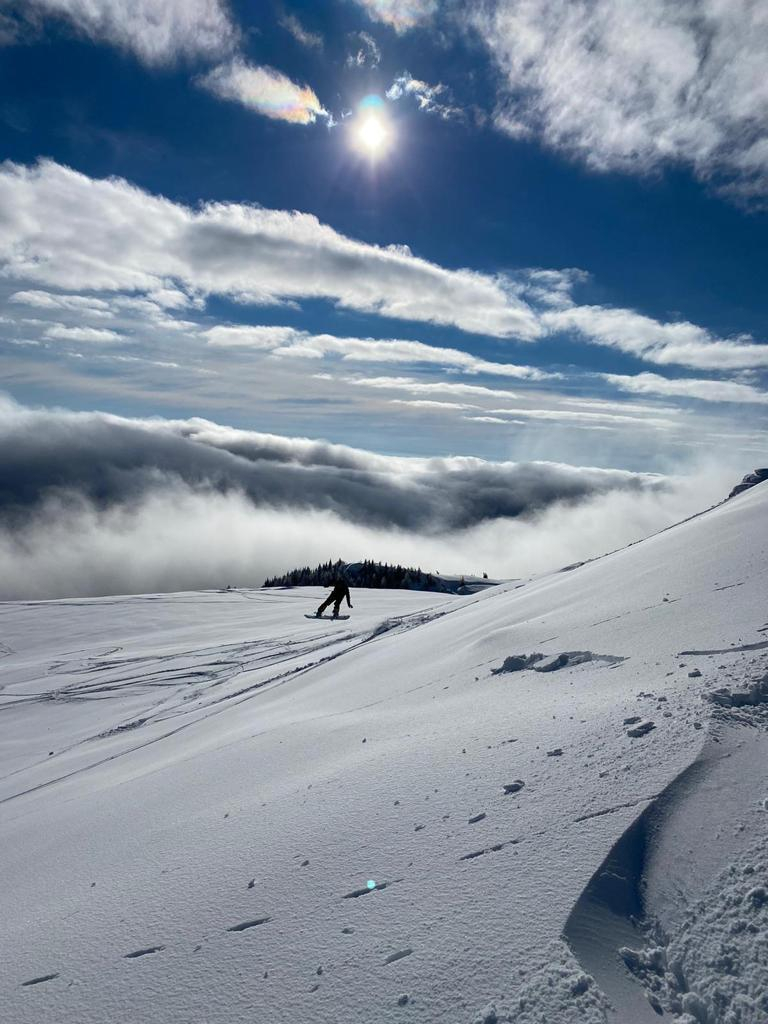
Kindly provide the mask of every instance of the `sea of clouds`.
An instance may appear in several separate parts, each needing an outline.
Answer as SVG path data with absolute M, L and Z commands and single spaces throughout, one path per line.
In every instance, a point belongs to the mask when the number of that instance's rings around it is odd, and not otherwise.
M 722 465 L 697 466 L 671 477 L 546 462 L 492 462 L 467 457 L 397 458 L 325 442 L 237 430 L 205 420 L 132 419 L 105 414 L 26 408 L 6 397 L 0 400 L 0 599 L 48 598 L 261 585 L 265 576 L 333 558 L 395 561 L 446 573 L 487 573 L 493 578 L 517 578 L 595 556 L 652 533 L 723 498 L 741 473 Z

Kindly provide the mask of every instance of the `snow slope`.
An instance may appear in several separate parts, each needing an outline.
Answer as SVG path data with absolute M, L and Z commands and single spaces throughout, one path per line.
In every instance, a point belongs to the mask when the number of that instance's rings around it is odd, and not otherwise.
M 766 743 L 768 621 L 768 487 L 758 486 L 724 505 L 634 546 L 579 567 L 464 598 L 400 591 L 356 591 L 349 622 L 311 622 L 302 617 L 320 598 L 320 590 L 241 591 L 0 605 L 0 876 L 3 880 L 0 987 L 3 1018 L 18 1024 L 310 1022 L 626 1022 L 666 1019 L 707 1024 L 763 1024 L 768 924 L 768 777 Z

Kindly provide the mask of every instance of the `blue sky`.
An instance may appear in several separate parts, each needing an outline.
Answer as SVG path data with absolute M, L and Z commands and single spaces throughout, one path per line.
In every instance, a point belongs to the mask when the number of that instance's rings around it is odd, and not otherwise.
M 395 455 L 469 455 L 665 471 L 714 452 L 745 471 L 764 459 L 768 429 L 768 297 L 765 286 L 768 93 L 762 68 L 768 30 L 754 4 L 674 3 L 487 0 L 471 4 L 425 0 L 329 0 L 325 3 L 168 0 L 159 19 L 151 0 L 33 0 L 0 7 L 0 155 L 0 264 L 0 387 L 17 402 L 142 417 L 203 417 L 243 429 L 316 438 Z M 374 151 L 358 138 L 371 121 L 384 138 Z

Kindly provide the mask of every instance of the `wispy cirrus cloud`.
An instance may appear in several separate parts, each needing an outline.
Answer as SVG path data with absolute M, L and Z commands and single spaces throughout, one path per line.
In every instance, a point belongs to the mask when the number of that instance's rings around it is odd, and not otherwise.
M 57 323 L 45 329 L 42 336 L 47 339 L 69 341 L 95 343 L 110 343 L 122 340 L 122 335 L 114 330 L 81 326 L 67 326 Z
M 375 390 L 400 391 L 416 395 L 426 395 L 445 394 L 461 396 L 475 396 L 479 398 L 502 398 L 508 400 L 517 398 L 516 393 L 508 390 L 492 388 L 482 385 L 472 384 L 450 381 L 424 381 L 411 377 L 399 377 L 377 376 L 368 378 L 352 377 L 346 378 L 346 382 L 356 386 Z
M 447 401 L 424 399 L 389 399 L 388 404 L 393 405 L 404 406 L 412 409 L 427 410 L 436 412 L 461 411 L 480 408 L 479 406 L 469 403 L 462 403 Z
M 324 46 L 323 36 L 317 33 L 307 30 L 295 14 L 284 12 L 279 19 L 279 24 L 302 46 L 309 49 L 313 49 L 322 50 Z
M 572 410 L 557 408 L 514 407 L 510 408 L 489 409 L 490 414 L 497 416 L 522 417 L 523 419 L 542 420 L 566 423 L 587 423 L 607 425 L 631 426 L 642 429 L 650 428 L 665 429 L 673 429 L 679 427 L 679 421 L 670 418 L 657 415 L 655 410 L 646 408 L 641 413 L 629 411 L 625 412 L 594 411 L 582 409 Z
M 285 327 L 267 326 L 227 326 L 219 325 L 206 331 L 204 335 L 210 345 L 221 347 L 251 348 L 272 351 L 276 356 L 283 357 L 320 359 L 328 355 L 335 355 L 346 361 L 415 364 L 431 364 L 460 370 L 466 373 L 495 375 L 537 381 L 559 376 L 530 366 L 488 361 L 461 350 L 429 345 L 412 340 L 339 337 L 328 334 L 314 334 Z
M 65 310 L 92 317 L 103 318 L 109 318 L 113 315 L 107 301 L 96 297 L 69 294 L 55 293 L 39 290 L 22 290 L 9 295 L 9 302 L 39 309 L 55 311 Z
M 450 93 L 446 86 L 441 83 L 431 85 L 425 82 L 414 78 L 407 72 L 401 72 L 394 80 L 391 86 L 386 92 L 386 97 L 391 101 L 397 101 L 406 96 L 413 97 L 420 109 L 426 112 L 435 114 L 445 120 L 463 117 L 462 109 L 450 103 Z
M 31 167 L 8 163 L 0 166 L 0 266 L 6 276 L 45 287 L 74 291 L 163 292 L 229 296 L 243 302 L 266 304 L 301 298 L 327 299 L 341 307 L 393 318 L 454 326 L 464 331 L 531 341 L 543 333 L 536 315 L 509 278 L 465 269 L 449 269 L 414 255 L 406 246 L 379 246 L 353 240 L 308 214 L 266 209 L 239 203 L 210 203 L 194 209 L 148 193 L 119 178 L 93 179 L 50 160 Z
M 205 331 L 204 336 L 207 344 L 214 347 L 229 348 L 240 348 L 271 351 L 284 345 L 290 344 L 300 332 L 290 327 L 261 325 L 247 326 L 218 325 Z
M 361 31 L 352 35 L 351 39 L 357 42 L 357 47 L 347 54 L 346 63 L 348 67 L 363 68 L 377 68 L 381 61 L 381 51 L 375 39 L 368 32 Z
M 427 22 L 436 14 L 439 7 L 439 0 L 354 0 L 358 5 L 363 8 L 371 19 L 388 25 L 398 33 L 402 33 Z
M 25 0 L 24 15 L 40 15 L 63 20 L 81 35 L 94 41 L 107 43 L 132 54 L 145 64 L 154 66 L 172 63 L 181 58 L 218 57 L 233 51 L 239 40 L 239 32 L 232 20 L 227 5 L 218 0 L 134 0 Z
M 603 373 L 602 378 L 622 390 L 633 393 L 666 396 L 677 396 L 711 402 L 768 405 L 768 392 L 763 391 L 751 384 L 724 380 L 692 379 L 685 378 L 669 379 L 654 373 L 643 373 L 635 375 L 624 375 Z
M 249 109 L 269 118 L 295 124 L 307 125 L 314 123 L 318 118 L 329 116 L 314 91 L 308 86 L 298 85 L 281 72 L 270 67 L 253 65 L 238 57 L 212 69 L 196 81 L 200 86 L 222 99 L 237 102 Z
M 643 4 L 619 0 L 487 0 L 464 15 L 483 37 L 503 78 L 495 118 L 498 127 L 512 135 L 539 134 L 549 145 L 580 158 L 593 168 L 645 173 L 666 163 L 686 163 L 702 179 L 714 178 L 747 195 L 768 193 L 768 87 L 765 74 L 765 55 L 768 50 L 768 23 L 762 5 L 751 0 L 644 0 Z
M 661 322 L 628 309 L 597 306 L 574 306 L 544 313 L 541 317 L 542 324 L 552 332 L 573 331 L 588 341 L 618 349 L 659 365 L 679 365 L 695 369 L 726 370 L 768 367 L 768 344 L 755 343 L 751 338 L 720 339 L 704 328 L 689 322 Z

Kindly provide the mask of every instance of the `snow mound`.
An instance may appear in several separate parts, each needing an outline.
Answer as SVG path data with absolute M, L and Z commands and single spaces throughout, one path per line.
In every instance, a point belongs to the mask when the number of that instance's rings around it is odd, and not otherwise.
M 576 666 L 592 662 L 610 666 L 617 665 L 627 659 L 621 656 L 605 654 L 596 654 L 590 651 L 568 651 L 549 656 L 539 652 L 506 656 L 501 666 L 492 670 L 493 675 L 522 671 L 528 669 L 542 673 L 558 671 L 563 668 Z
M 678 1024 L 764 1024 L 768 1017 L 768 853 L 767 836 L 738 861 L 730 866 L 688 911 L 677 933 L 663 944 L 638 950 L 623 947 L 620 952 L 628 968 L 648 990 L 649 997 L 660 1010 L 670 1013 Z

